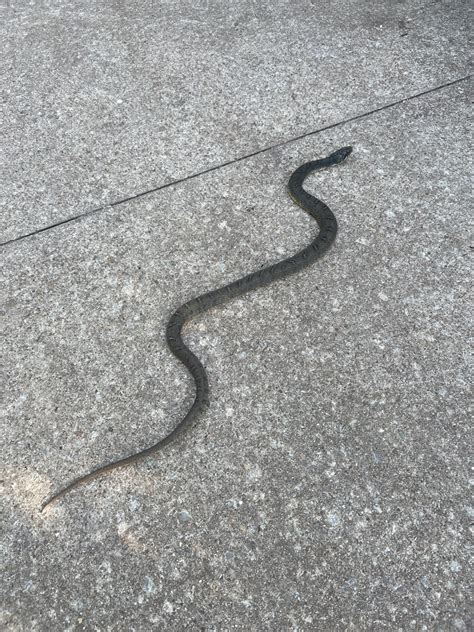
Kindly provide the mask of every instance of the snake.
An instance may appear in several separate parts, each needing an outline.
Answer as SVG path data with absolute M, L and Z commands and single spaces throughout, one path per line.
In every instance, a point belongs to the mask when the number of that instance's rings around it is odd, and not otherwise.
M 335 216 L 327 205 L 306 191 L 303 187 L 304 179 L 311 173 L 341 163 L 352 153 L 352 146 L 344 146 L 325 158 L 310 161 L 297 168 L 292 174 L 288 183 L 288 192 L 292 200 L 316 220 L 319 230 L 317 236 L 304 248 L 292 256 L 242 277 L 226 285 L 191 299 L 176 310 L 168 321 L 166 332 L 167 345 L 172 353 L 188 370 L 195 382 L 195 399 L 189 411 L 170 433 L 153 445 L 131 455 L 99 467 L 74 480 L 46 500 L 41 507 L 41 511 L 73 489 L 112 470 L 132 464 L 159 451 L 182 436 L 209 405 L 209 385 L 206 372 L 200 360 L 183 342 L 182 331 L 185 324 L 191 319 L 215 307 L 253 290 L 267 286 L 275 281 L 296 273 L 309 266 L 324 255 L 335 239 L 338 228 Z

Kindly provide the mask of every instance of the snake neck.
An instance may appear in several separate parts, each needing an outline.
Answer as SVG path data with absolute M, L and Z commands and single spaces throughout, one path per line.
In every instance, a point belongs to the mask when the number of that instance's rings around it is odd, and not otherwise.
M 304 180 L 310 173 L 338 164 L 347 158 L 352 151 L 352 147 L 347 146 L 341 148 L 324 158 L 308 162 L 302 165 L 292 174 L 288 183 L 288 191 L 293 200 L 314 218 L 322 229 L 327 222 L 334 223 L 337 231 L 336 219 L 328 207 L 322 202 L 307 192 L 303 187 Z
M 291 176 L 289 182 L 288 187 L 292 196 L 296 196 L 303 190 L 302 186 L 305 179 L 310 173 L 338 164 L 347 158 L 352 151 L 352 147 L 347 146 L 341 148 L 324 158 L 308 162 L 300 166 Z

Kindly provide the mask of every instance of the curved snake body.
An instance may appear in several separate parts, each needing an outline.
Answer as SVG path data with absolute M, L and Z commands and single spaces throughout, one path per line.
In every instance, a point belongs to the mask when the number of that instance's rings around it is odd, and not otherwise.
M 184 344 L 181 334 L 184 324 L 193 317 L 254 289 L 262 287 L 295 273 L 310 265 L 327 251 L 336 236 L 337 230 L 336 218 L 326 205 L 303 189 L 303 181 L 309 173 L 340 163 L 351 153 L 352 147 L 343 147 L 324 159 L 315 160 L 302 165 L 291 175 L 288 185 L 288 191 L 293 200 L 315 219 L 320 229 L 315 239 L 306 247 L 291 257 L 243 277 L 227 285 L 192 299 L 177 309 L 171 317 L 167 327 L 166 336 L 169 349 L 186 367 L 194 379 L 196 387 L 195 400 L 187 414 L 173 430 L 156 444 L 139 452 L 97 468 L 89 473 L 76 479 L 43 503 L 42 509 L 74 488 L 111 470 L 131 464 L 158 451 L 176 439 L 195 421 L 198 416 L 209 404 L 209 387 L 206 372 L 199 359 Z

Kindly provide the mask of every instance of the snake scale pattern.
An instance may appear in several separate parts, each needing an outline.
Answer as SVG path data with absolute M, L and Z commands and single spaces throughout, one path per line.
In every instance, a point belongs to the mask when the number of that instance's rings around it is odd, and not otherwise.
M 351 153 L 352 148 L 348 146 L 340 149 L 325 158 L 303 164 L 291 175 L 288 185 L 288 190 L 292 199 L 315 219 L 319 227 L 319 232 L 315 239 L 306 247 L 293 256 L 243 277 L 227 285 L 192 299 L 177 309 L 171 317 L 167 326 L 166 337 L 169 349 L 186 367 L 194 379 L 196 387 L 195 400 L 187 414 L 170 433 L 154 445 L 139 452 L 100 467 L 74 480 L 64 488 L 47 499 L 42 506 L 42 510 L 74 488 L 111 470 L 131 464 L 160 450 L 183 434 L 209 404 L 209 387 L 206 372 L 199 359 L 187 348 L 182 339 L 181 333 L 186 322 L 197 315 L 257 288 L 263 287 L 297 272 L 310 265 L 326 252 L 336 237 L 337 229 L 336 219 L 331 210 L 322 202 L 303 189 L 303 183 L 307 175 L 313 172 L 342 162 Z

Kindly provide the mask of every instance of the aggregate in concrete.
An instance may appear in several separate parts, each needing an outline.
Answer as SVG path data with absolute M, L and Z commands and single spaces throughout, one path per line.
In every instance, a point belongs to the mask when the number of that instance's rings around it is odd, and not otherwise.
M 375 3 L 370 0 L 339 0 L 328 3 L 317 0 L 246 0 L 239 2 L 213 2 L 209 0 L 158 2 L 143 0 L 131 2 L 47 0 L 35 2 L 8 0 L 0 27 L 4 52 L 0 57 L 3 108 L 0 243 L 96 208 L 206 169 L 289 138 L 312 131 L 462 77 L 468 72 L 467 44 L 469 25 L 467 0 L 444 1 L 408 0 Z
M 7 416 L 4 428 L 6 630 L 256 630 L 344 631 L 349 630 L 470 630 L 468 536 L 472 512 L 468 490 L 468 373 L 466 344 L 469 242 L 467 213 L 470 188 L 466 167 L 467 81 L 364 118 L 5 247 Z M 185 300 L 295 251 L 309 240 L 315 226 L 284 192 L 288 176 L 297 165 L 351 142 L 355 152 L 345 164 L 309 178 L 308 189 L 328 202 L 337 216 L 341 231 L 331 252 L 309 270 L 208 313 L 188 324 L 185 338 L 209 370 L 211 408 L 183 438 L 160 455 L 81 487 L 41 515 L 40 502 L 52 491 L 88 469 L 151 444 L 176 424 L 193 398 L 192 382 L 165 347 L 164 328 L 171 311 Z

